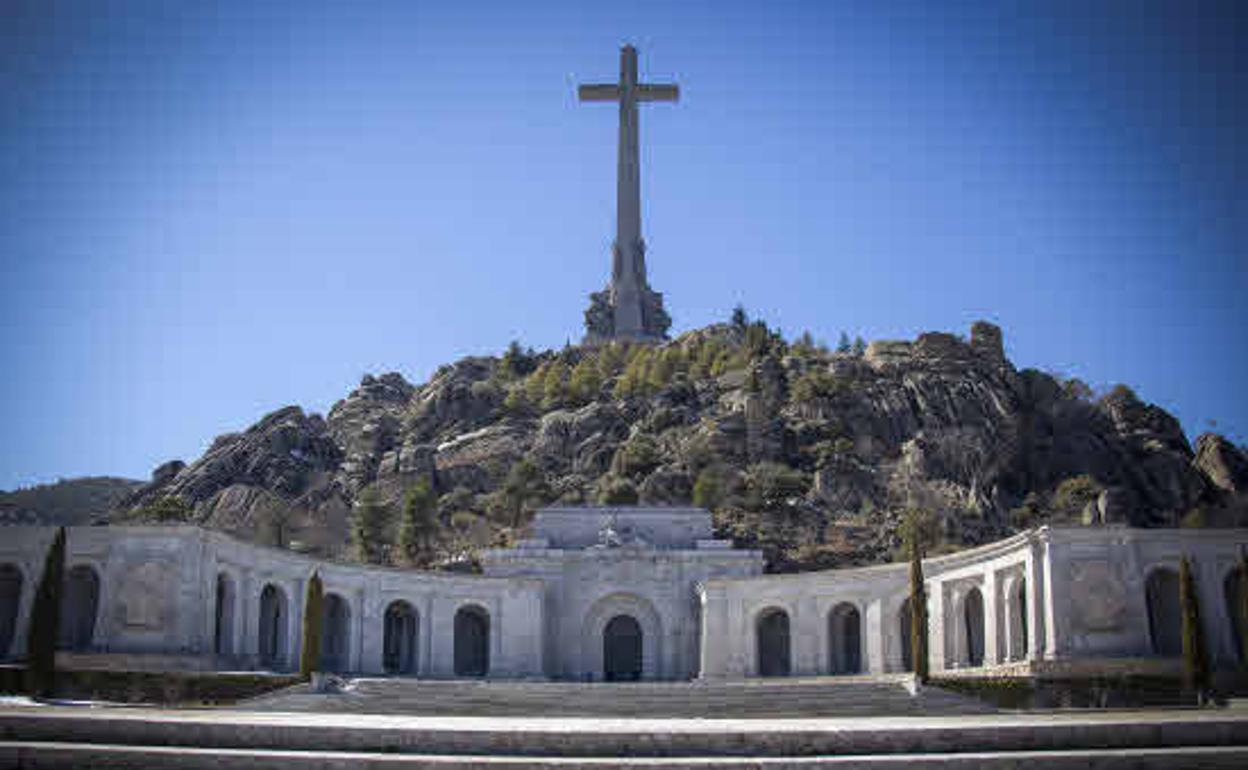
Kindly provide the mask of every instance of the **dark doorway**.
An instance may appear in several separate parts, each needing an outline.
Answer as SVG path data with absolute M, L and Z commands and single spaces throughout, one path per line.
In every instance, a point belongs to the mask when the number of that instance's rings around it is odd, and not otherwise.
M 1178 657 L 1182 655 L 1182 616 L 1180 608 L 1178 574 L 1173 570 L 1162 568 L 1151 572 L 1146 581 L 1146 594 L 1151 642 L 1154 654 L 1169 657 Z
M 784 610 L 774 608 L 765 611 L 760 615 L 757 626 L 758 674 L 764 677 L 788 676 L 791 671 L 789 617 Z
M 456 676 L 469 677 L 485 677 L 489 670 L 489 644 L 490 634 L 488 613 L 480 606 L 468 606 L 460 609 L 456 614 L 454 624 L 454 670 Z
M 85 651 L 90 649 L 93 643 L 98 606 L 99 592 L 99 580 L 95 570 L 91 566 L 81 565 L 71 569 L 66 576 L 61 606 L 60 648 L 76 651 Z
M 284 592 L 273 584 L 267 584 L 262 591 L 260 600 L 258 652 L 260 663 L 266 669 L 277 669 L 284 665 L 287 645 L 287 604 Z
M 1241 566 L 1230 572 L 1224 580 L 1224 593 L 1228 618 L 1230 618 L 1232 635 L 1235 646 L 1235 653 L 1241 663 L 1248 663 L 1248 650 L 1245 646 L 1245 641 L 1248 641 L 1248 575 Z
M 416 613 L 410 605 L 403 601 L 395 601 L 387 607 L 384 618 L 383 665 L 386 672 L 392 674 L 411 674 L 416 672 L 416 644 L 418 624 Z
M 350 609 L 346 601 L 336 593 L 325 594 L 324 601 L 321 650 L 321 669 L 328 672 L 345 672 L 350 666 L 349 648 Z
M 829 650 L 830 674 L 855 674 L 861 672 L 861 623 L 859 610 L 851 603 L 841 603 L 829 615 Z
M 972 668 L 984 665 L 985 635 L 985 622 L 984 607 L 982 595 L 978 588 L 971 588 L 966 597 L 964 608 L 964 629 L 966 636 L 966 654 L 965 663 Z
M 11 564 L 0 565 L 0 660 L 8 657 L 16 632 L 18 620 L 23 580 L 23 575 L 17 567 Z
M 641 679 L 643 667 L 643 632 L 637 621 L 629 615 L 620 615 L 610 619 L 603 632 L 603 646 L 604 676 L 607 681 L 637 681 Z
M 229 655 L 233 650 L 234 626 L 233 622 L 235 593 L 233 581 L 226 573 L 220 573 L 217 578 L 216 596 L 214 644 L 214 652 L 218 655 Z

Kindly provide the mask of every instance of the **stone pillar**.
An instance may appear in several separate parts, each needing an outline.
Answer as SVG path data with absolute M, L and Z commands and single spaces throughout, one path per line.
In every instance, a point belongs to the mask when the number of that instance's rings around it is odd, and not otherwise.
M 928 581 L 925 586 L 925 593 L 927 597 L 928 613 L 928 655 L 930 671 L 937 671 L 946 669 L 947 653 L 945 612 L 946 600 L 944 593 L 945 587 L 943 583 L 935 583 Z M 912 650 L 912 655 L 917 655 L 919 650 Z
M 883 600 L 877 598 L 866 604 L 864 613 L 862 617 L 860 631 L 862 635 L 863 650 L 862 671 L 874 674 L 881 674 L 888 670 L 885 654 L 886 647 L 884 641 L 888 631 L 883 610 Z
M 1005 648 L 999 638 L 998 631 L 1001 627 L 1001 620 L 1000 615 L 1003 604 L 998 594 L 999 587 L 996 573 L 994 569 L 990 568 L 985 571 L 983 584 L 981 588 L 984 615 L 983 622 L 983 666 L 989 666 L 1002 662 L 1002 653 Z
M 371 616 L 365 616 L 369 608 L 365 600 L 365 588 L 361 586 L 351 590 L 347 595 L 349 603 L 354 606 L 352 613 L 353 622 L 350 631 L 351 640 L 348 667 L 350 671 L 359 672 L 364 670 L 366 660 L 371 661 L 370 657 L 364 655 L 365 630 L 366 621 L 372 621 Z
M 1031 662 L 1044 658 L 1046 636 L 1045 632 L 1044 611 L 1047 600 L 1047 594 L 1044 589 L 1047 572 L 1043 555 L 1043 549 L 1040 543 L 1034 540 L 1026 553 L 1025 570 L 1025 580 L 1028 646 L 1027 657 Z
M 298 578 L 290 582 L 291 597 L 289 602 L 287 647 L 285 665 L 287 670 L 299 670 L 302 651 L 302 630 L 307 578 Z
M 1044 660 L 1055 660 L 1061 658 L 1062 652 L 1059 648 L 1056 614 L 1059 594 L 1056 590 L 1060 584 L 1060 579 L 1054 579 L 1054 547 L 1048 531 L 1045 529 L 1041 531 L 1041 541 L 1043 568 L 1043 585 L 1044 601 L 1043 606 Z M 1065 597 L 1064 589 L 1059 595 Z

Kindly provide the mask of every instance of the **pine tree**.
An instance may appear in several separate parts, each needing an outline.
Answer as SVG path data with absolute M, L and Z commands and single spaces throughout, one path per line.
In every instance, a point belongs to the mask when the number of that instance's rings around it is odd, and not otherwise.
M 1185 690 L 1196 693 L 1198 701 L 1203 703 L 1205 696 L 1209 689 L 1209 667 L 1203 630 L 1200 619 L 1199 601 L 1194 578 L 1188 558 L 1184 555 L 1180 561 L 1179 579 L 1180 587 L 1180 603 L 1182 622 L 1183 683 Z
M 512 466 L 504 482 L 501 490 L 508 514 L 513 528 L 519 528 L 523 522 L 525 511 L 533 504 L 546 498 L 548 491 L 541 470 L 530 460 L 524 459 Z
M 861 336 L 856 336 L 852 346 L 852 352 L 854 356 L 860 357 L 866 352 L 867 344 Z
M 366 563 L 381 564 L 385 549 L 385 527 L 390 518 L 390 510 L 380 499 L 378 491 L 370 486 L 362 492 L 356 504 L 352 521 L 352 541 L 357 559 Z
M 732 325 L 743 331 L 748 324 L 748 316 L 744 307 L 742 304 L 737 304 L 732 311 L 731 321 Z
M 699 474 L 693 486 L 693 504 L 698 507 L 711 510 L 717 507 L 722 499 L 722 493 L 718 479 L 713 471 L 706 469 Z
M 55 652 L 59 636 L 60 607 L 63 590 L 66 541 L 66 530 L 62 526 L 57 531 L 46 555 L 43 571 L 34 601 L 27 640 L 27 666 L 28 688 L 35 696 L 48 696 L 52 694 L 55 686 Z
M 435 497 L 427 480 L 423 479 L 407 491 L 398 538 L 398 546 L 401 557 L 408 564 L 427 564 L 432 551 L 432 544 L 437 531 L 436 504 Z
M 320 670 L 321 644 L 323 629 L 323 586 L 318 572 L 314 572 L 307 584 L 302 627 L 302 643 L 300 665 L 300 673 L 305 679 L 310 677 L 312 673 Z
M 579 406 L 596 400 L 601 389 L 602 379 L 599 370 L 598 362 L 592 356 L 586 356 L 574 367 L 569 380 L 569 396 Z
M 852 346 L 848 333 L 842 330 L 839 337 L 836 349 L 836 352 L 844 354 L 849 354 L 852 350 Z

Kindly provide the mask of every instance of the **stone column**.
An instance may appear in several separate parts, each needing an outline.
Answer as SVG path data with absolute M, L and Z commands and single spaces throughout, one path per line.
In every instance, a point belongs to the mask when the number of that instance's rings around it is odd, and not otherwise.
M 998 631 L 1001 627 L 1001 621 L 1000 614 L 1003 603 L 998 595 L 998 584 L 996 572 L 990 567 L 985 571 L 983 584 L 981 590 L 984 605 L 983 632 L 983 660 L 982 665 L 989 666 L 1002 662 L 1001 654 L 1003 647 L 1000 643 Z
M 866 604 L 860 629 L 862 635 L 863 649 L 862 671 L 874 674 L 883 674 L 887 669 L 884 641 L 887 631 L 882 599 L 877 598 Z
M 731 642 L 726 614 L 726 604 L 722 588 L 699 585 L 697 589 L 701 604 L 700 673 L 699 678 L 706 679 L 724 678 L 728 673 L 728 655 Z
M 944 595 L 945 587 L 943 583 L 935 583 L 928 581 L 925 586 L 928 608 L 927 616 L 928 620 L 928 648 L 929 670 L 934 671 L 945 670 L 947 663 L 947 654 L 945 611 L 946 599 Z M 918 650 L 912 650 L 912 655 L 918 655 Z
M 1047 594 L 1044 590 L 1046 568 L 1042 553 L 1043 549 L 1034 539 L 1026 554 L 1025 569 L 1025 579 L 1027 626 L 1027 658 L 1032 661 L 1040 660 L 1045 655 L 1045 636 L 1044 610 L 1047 600 Z

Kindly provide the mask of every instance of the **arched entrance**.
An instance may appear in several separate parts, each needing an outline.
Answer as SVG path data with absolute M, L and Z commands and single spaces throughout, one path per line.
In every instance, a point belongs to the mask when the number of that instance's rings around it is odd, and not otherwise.
M 970 667 L 978 667 L 984 665 L 984 607 L 982 594 L 977 587 L 972 587 L 968 591 L 963 604 L 963 618 L 965 639 L 963 663 Z
M 92 646 L 98 610 L 99 592 L 99 578 L 94 568 L 87 565 L 79 565 L 69 570 L 64 582 L 64 592 L 61 605 L 60 648 L 76 651 L 89 650 Z
M 1182 619 L 1179 602 L 1179 580 L 1176 572 L 1167 568 L 1158 568 L 1149 573 L 1146 583 L 1146 593 L 1151 647 L 1155 654 L 1167 657 L 1179 657 L 1182 653 Z
M 419 622 L 416 612 L 406 601 L 394 601 L 387 607 L 384 617 L 383 650 L 383 667 L 386 672 L 392 674 L 412 674 L 416 672 L 417 658 L 416 653 Z
M 454 672 L 456 676 L 469 677 L 485 677 L 489 671 L 490 618 L 486 610 L 478 605 L 469 605 L 459 609 L 456 614 L 454 624 Z
M 233 579 L 227 573 L 219 573 L 216 582 L 216 594 L 214 636 L 214 652 L 218 655 L 228 655 L 233 652 L 235 588 Z
M 764 677 L 788 676 L 791 671 L 789 615 L 783 609 L 770 608 L 760 613 L 757 623 L 757 667 L 758 675 Z
M 0 568 L 0 660 L 8 657 L 16 633 L 23 581 L 22 572 L 13 564 L 2 564 Z
M 1242 663 L 1248 663 L 1248 651 L 1245 647 L 1245 643 L 1248 639 L 1248 575 L 1241 566 L 1229 572 L 1224 582 L 1224 592 L 1227 616 L 1230 620 L 1230 626 L 1237 659 Z
M 345 599 L 334 593 L 329 593 L 324 596 L 321 650 L 321 667 L 324 672 L 344 672 L 350 667 L 349 649 L 350 608 Z
M 902 671 L 914 671 L 914 665 L 912 649 L 912 625 L 913 621 L 911 605 L 911 601 L 908 597 L 903 603 L 898 613 L 898 623 L 900 634 Z
M 1007 611 L 1007 634 L 1006 641 L 1008 645 L 1007 656 L 1009 660 L 1016 661 L 1025 659 L 1028 653 L 1028 627 L 1026 589 L 1026 580 L 1020 577 L 1007 587 L 1006 599 Z
M 258 635 L 258 652 L 260 664 L 266 668 L 274 670 L 284 666 L 287 647 L 287 622 L 288 612 L 286 594 L 278 587 L 272 584 L 266 584 L 262 591 L 260 599 L 260 611 Z
M 861 617 L 856 605 L 847 602 L 837 605 L 828 615 L 829 668 L 831 674 L 853 674 L 860 673 L 862 669 L 861 640 Z
M 644 642 L 642 629 L 637 620 L 628 615 L 617 615 L 608 622 L 603 632 L 603 676 L 608 681 L 637 681 L 641 679 L 643 668 L 643 648 Z

